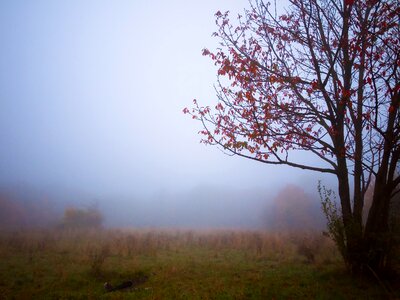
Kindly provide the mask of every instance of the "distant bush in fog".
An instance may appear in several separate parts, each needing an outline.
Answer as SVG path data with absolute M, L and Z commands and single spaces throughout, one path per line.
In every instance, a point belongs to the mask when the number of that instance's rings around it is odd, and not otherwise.
M 58 218 L 57 213 L 54 211 L 52 203 L 44 198 L 35 198 L 34 196 L 26 197 L 22 197 L 16 194 L 5 192 L 0 190 L 0 230 L 12 230 L 24 228 L 42 228 L 50 226 L 55 223 Z
M 301 230 L 320 229 L 324 228 L 325 223 L 320 206 L 320 202 L 305 193 L 303 189 L 294 185 L 287 185 L 280 191 L 273 201 L 270 207 L 268 208 L 266 216 L 266 222 L 269 229 L 280 230 Z
M 100 211 L 96 207 L 92 207 L 84 209 L 77 208 L 73 207 L 69 207 L 65 209 L 64 214 L 62 221 L 61 227 L 66 229 L 69 228 L 98 228 L 102 226 L 103 220 L 103 216 Z

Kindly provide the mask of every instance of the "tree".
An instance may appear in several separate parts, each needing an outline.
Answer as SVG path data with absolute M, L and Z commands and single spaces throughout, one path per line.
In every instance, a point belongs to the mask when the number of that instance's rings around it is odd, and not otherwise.
M 204 48 L 202 54 L 210 57 L 218 68 L 218 79 L 216 88 L 218 100 L 214 110 L 207 106 L 201 106 L 194 99 L 194 107 L 183 111 L 203 123 L 202 142 L 222 147 L 228 153 L 272 165 L 285 165 L 306 170 L 333 174 L 337 178 L 340 203 L 340 220 L 343 225 L 342 243 L 346 247 L 343 256 L 348 267 L 355 272 L 365 269 L 381 272 L 387 267 L 390 202 L 400 182 L 399 167 L 400 145 L 399 141 L 400 121 L 399 113 L 400 91 L 400 2 L 396 0 L 291 0 L 287 13 L 277 16 L 273 6 L 260 0 L 253 0 L 243 15 L 237 15 L 236 23 L 231 21 L 229 12 L 215 14 L 218 30 L 213 35 L 221 41 L 221 47 L 214 52 Z M 372 183 L 374 192 L 372 204 L 364 227 L 362 219 L 365 192 Z M 320 164 L 312 164 L 307 161 L 299 161 L 294 154 L 303 150 L 319 159 Z
M 267 210 L 266 218 L 268 227 L 275 230 L 306 231 L 322 229 L 323 221 L 323 216 L 317 204 L 311 196 L 306 194 L 302 188 L 296 185 L 288 184 L 281 189 L 273 200 Z

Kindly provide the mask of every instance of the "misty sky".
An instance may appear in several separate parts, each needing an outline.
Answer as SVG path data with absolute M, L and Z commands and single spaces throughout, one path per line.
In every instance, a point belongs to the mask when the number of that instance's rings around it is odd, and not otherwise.
M 204 103 L 215 103 L 216 98 L 213 86 L 216 80 L 216 70 L 211 60 L 201 55 L 202 48 L 215 49 L 219 42 L 210 35 L 216 30 L 214 14 L 217 10 L 239 12 L 249 5 L 246 0 L 174 1 L 107 1 L 103 0 L 81 1 L 22 1 L 0 1 L 0 180 L 1 185 L 28 185 L 40 188 L 54 188 L 73 189 L 91 193 L 96 197 L 109 196 L 150 195 L 165 191 L 174 192 L 206 186 L 218 186 L 248 189 L 257 188 L 274 189 L 287 183 L 314 184 L 308 189 L 315 190 L 317 180 L 322 175 L 283 167 L 275 167 L 224 155 L 219 149 L 199 144 L 200 125 L 181 112 L 183 108 L 191 105 L 194 98 Z

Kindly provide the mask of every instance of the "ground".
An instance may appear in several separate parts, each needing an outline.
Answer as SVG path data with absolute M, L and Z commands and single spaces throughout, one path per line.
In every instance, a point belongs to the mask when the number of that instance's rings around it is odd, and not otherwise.
M 130 229 L 114 230 L 39 230 L 2 232 L 0 243 L 0 299 L 384 299 L 400 297 L 400 292 L 395 293 L 388 284 L 362 278 L 351 277 L 346 271 L 342 261 L 331 241 L 319 233 L 302 233 L 226 230 L 192 231 L 188 230 L 136 230 Z M 107 293 L 103 287 L 106 281 L 114 285 L 146 275 L 147 281 L 133 289 Z

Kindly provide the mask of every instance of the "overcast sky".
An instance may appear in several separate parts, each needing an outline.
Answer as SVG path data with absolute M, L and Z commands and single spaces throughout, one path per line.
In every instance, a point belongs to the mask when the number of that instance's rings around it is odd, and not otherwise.
M 2 185 L 25 184 L 41 188 L 56 187 L 79 190 L 97 195 L 116 195 L 151 194 L 161 190 L 180 191 L 208 185 L 250 189 L 282 186 L 287 183 L 306 184 L 321 175 L 282 167 L 269 166 L 225 155 L 217 149 L 199 143 L 200 125 L 181 112 L 183 108 L 191 105 L 194 98 L 204 103 L 214 103 L 216 99 L 213 85 L 216 80 L 216 70 L 211 60 L 201 55 L 202 47 L 214 49 L 219 42 L 210 35 L 216 30 L 214 14 L 217 10 L 239 12 L 249 5 L 247 0 L 171 1 L 113 1 L 109 0 L 77 1 L 24 1 L 0 1 L 0 181 Z

